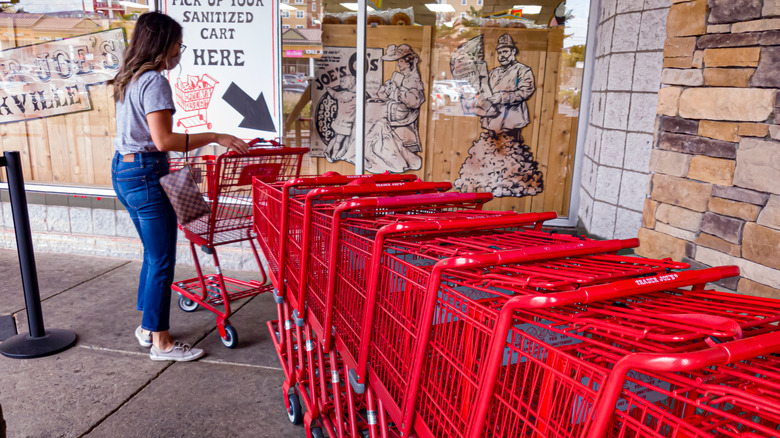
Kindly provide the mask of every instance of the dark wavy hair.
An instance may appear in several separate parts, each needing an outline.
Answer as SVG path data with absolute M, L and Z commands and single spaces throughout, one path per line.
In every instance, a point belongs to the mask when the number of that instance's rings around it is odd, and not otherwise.
M 168 56 L 173 46 L 182 36 L 182 26 L 170 16 L 157 12 L 143 13 L 138 19 L 130 43 L 124 54 L 124 59 L 116 76 L 107 83 L 114 86 L 113 96 L 115 101 L 123 102 L 126 88 L 145 72 L 158 70 L 167 67 Z

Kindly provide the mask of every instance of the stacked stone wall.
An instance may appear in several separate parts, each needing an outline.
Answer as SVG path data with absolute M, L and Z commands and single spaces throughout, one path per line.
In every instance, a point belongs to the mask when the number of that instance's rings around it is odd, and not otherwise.
M 644 204 L 639 254 L 650 257 L 671 257 L 689 262 L 696 267 L 733 264 L 741 268 L 741 277 L 724 281 L 722 286 L 747 294 L 780 297 L 780 93 L 780 0 L 672 0 L 666 24 L 666 39 L 663 52 L 662 87 L 658 94 L 656 133 L 650 162 L 651 186 Z

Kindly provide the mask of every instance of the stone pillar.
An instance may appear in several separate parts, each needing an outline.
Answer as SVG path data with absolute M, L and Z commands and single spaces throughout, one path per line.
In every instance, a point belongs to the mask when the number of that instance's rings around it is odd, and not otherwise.
M 600 14 L 595 45 L 596 53 L 589 124 L 586 136 L 580 195 L 579 223 L 590 234 L 604 238 L 622 238 L 635 237 L 641 224 L 643 203 L 647 189 L 658 93 L 661 79 L 666 22 L 671 0 L 601 0 L 601 10 L 590 13 Z
M 726 287 L 747 294 L 780 297 L 780 95 L 780 2 L 773 0 L 673 0 L 666 24 L 666 40 L 663 51 L 662 87 L 658 94 L 657 127 L 650 163 L 652 178 L 648 197 L 644 202 L 639 254 L 650 257 L 670 257 L 688 262 L 697 267 L 732 264 L 740 266 L 742 277 L 721 283 Z

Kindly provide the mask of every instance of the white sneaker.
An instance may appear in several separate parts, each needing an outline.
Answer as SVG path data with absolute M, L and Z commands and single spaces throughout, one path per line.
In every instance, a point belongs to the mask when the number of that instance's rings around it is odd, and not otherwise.
M 142 327 L 138 326 L 135 331 L 135 335 L 141 347 L 148 348 L 153 345 L 152 340 L 152 333 L 148 332 L 145 336 L 142 331 Z
M 161 350 L 154 346 L 151 347 L 150 354 L 151 360 L 158 361 L 181 361 L 183 362 L 195 360 L 203 356 L 204 352 L 202 349 L 193 348 L 187 344 L 176 341 L 171 349 L 172 350 L 165 351 Z

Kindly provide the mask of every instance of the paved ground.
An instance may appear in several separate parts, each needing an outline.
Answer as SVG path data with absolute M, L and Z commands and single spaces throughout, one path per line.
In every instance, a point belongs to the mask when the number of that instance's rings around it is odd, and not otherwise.
M 140 313 L 134 309 L 140 263 L 113 259 L 38 253 L 36 257 L 45 327 L 73 330 L 79 337 L 76 346 L 59 354 L 44 358 L 21 360 L 0 356 L 0 401 L 10 437 L 303 437 L 303 429 L 288 422 L 281 398 L 282 373 L 264 322 L 276 315 L 272 295 L 266 294 L 236 303 L 241 306 L 230 320 L 238 332 L 239 346 L 231 351 L 222 345 L 216 332 L 213 314 L 201 309 L 193 313 L 183 313 L 172 300 L 171 323 L 173 336 L 205 349 L 208 354 L 199 361 L 190 363 L 153 362 L 135 340 L 132 332 L 140 322 Z M 19 333 L 28 331 L 16 251 L 0 250 L 0 315 L 14 314 Z M 194 268 L 177 267 L 177 279 L 194 277 Z M 235 276 L 246 279 L 246 272 Z

